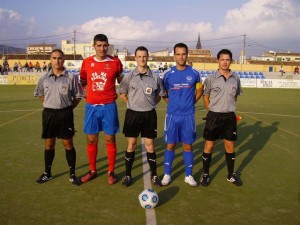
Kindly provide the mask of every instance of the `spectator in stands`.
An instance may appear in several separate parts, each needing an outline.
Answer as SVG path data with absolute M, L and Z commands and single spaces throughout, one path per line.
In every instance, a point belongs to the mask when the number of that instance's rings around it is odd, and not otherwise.
M 3 75 L 2 72 L 3 72 L 3 68 L 1 64 L 0 67 L 0 74 Z
M 29 72 L 33 72 L 33 65 L 31 61 L 30 61 L 28 65 L 29 67 Z
M 163 68 L 163 72 L 167 70 L 168 68 L 168 67 L 167 63 L 165 63 Z
M 36 72 L 41 72 L 41 68 L 39 62 L 37 61 L 35 65 Z
M 26 72 L 29 72 L 29 65 L 27 61 L 26 62 L 24 66 Z
M 46 62 L 43 62 L 43 64 L 42 68 L 43 72 L 46 72 L 47 71 L 47 67 Z
M 49 72 L 52 68 L 52 66 L 50 62 L 48 65 L 48 70 Z
M 4 75 L 8 75 L 8 71 L 9 73 L 10 71 L 9 65 L 7 61 L 5 61 L 4 64 L 4 70 L 3 68 L 4 72 Z
M 159 69 L 160 74 L 161 73 L 165 70 L 163 70 L 163 66 L 161 62 L 159 65 L 158 71 Z
M 281 74 L 282 77 L 284 73 L 285 75 L 285 72 L 282 66 L 281 66 L 279 70 L 279 71 Z
M 13 68 L 13 72 L 18 72 L 18 63 L 16 61 Z
M 18 66 L 18 71 L 21 72 L 22 72 L 22 65 L 19 61 Z
M 294 75 L 299 75 L 299 67 L 297 65 L 294 69 Z

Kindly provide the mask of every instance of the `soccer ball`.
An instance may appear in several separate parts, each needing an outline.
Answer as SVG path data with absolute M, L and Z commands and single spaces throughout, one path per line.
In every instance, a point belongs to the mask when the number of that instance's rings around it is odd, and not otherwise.
M 141 207 L 147 209 L 151 209 L 155 207 L 158 203 L 159 199 L 158 194 L 152 189 L 145 189 L 140 193 L 138 197 Z

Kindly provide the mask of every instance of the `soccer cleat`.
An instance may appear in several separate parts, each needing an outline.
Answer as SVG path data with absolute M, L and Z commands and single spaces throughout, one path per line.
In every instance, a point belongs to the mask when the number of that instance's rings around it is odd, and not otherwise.
M 200 183 L 200 185 L 205 187 L 209 185 L 210 181 L 209 175 L 208 174 L 204 174 L 201 178 Z
M 117 182 L 117 180 L 116 176 L 114 172 L 108 172 L 108 184 L 112 185 L 113 184 Z
M 165 186 L 170 184 L 171 180 L 171 175 L 165 174 L 161 182 L 162 185 Z
M 51 174 L 47 174 L 45 171 L 36 181 L 36 183 L 41 184 L 50 180 L 54 178 L 53 177 Z
M 161 181 L 160 181 L 158 176 L 153 176 L 151 180 L 152 180 L 152 183 L 158 187 L 161 187 L 162 186 Z
M 193 176 L 190 175 L 185 177 L 185 182 L 188 184 L 190 184 L 188 185 L 194 187 L 197 186 L 197 182 L 194 180 Z
M 122 185 L 128 187 L 132 182 L 132 178 L 129 176 L 125 176 L 123 179 Z
M 96 171 L 89 171 L 88 173 L 81 178 L 81 182 L 87 182 L 91 180 L 96 177 L 97 173 Z
M 237 186 L 241 186 L 242 185 L 242 181 L 239 179 L 235 173 L 234 172 L 231 176 L 229 175 L 228 174 L 227 181 L 228 181 L 236 185 Z
M 74 186 L 78 186 L 82 183 L 80 179 L 74 174 L 72 174 L 69 179 L 69 180 Z

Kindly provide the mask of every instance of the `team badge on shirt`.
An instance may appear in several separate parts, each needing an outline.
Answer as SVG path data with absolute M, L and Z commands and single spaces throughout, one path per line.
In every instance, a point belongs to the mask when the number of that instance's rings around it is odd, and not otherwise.
M 152 88 L 148 87 L 146 87 L 145 92 L 145 94 L 150 95 L 152 92 Z

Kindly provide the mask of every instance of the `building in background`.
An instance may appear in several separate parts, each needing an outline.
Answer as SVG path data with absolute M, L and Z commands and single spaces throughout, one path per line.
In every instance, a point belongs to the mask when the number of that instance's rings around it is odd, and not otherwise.
M 95 55 L 95 51 L 93 45 L 93 41 L 86 43 L 71 43 L 71 41 L 67 40 L 62 40 L 61 43 L 61 49 L 65 54 L 74 55 L 80 55 L 84 58 L 86 58 L 90 56 Z M 108 54 L 111 55 L 114 53 L 114 45 L 110 44 Z
M 285 62 L 300 62 L 300 53 L 293 53 L 289 51 L 287 52 L 283 52 L 267 51 L 269 52 L 265 52 L 260 56 L 253 56 L 252 55 L 251 60 L 256 61 L 268 61 Z
M 26 53 L 29 55 L 45 55 L 50 53 L 56 48 L 56 44 L 49 44 L 43 43 L 41 44 L 32 44 L 27 46 L 26 49 Z

